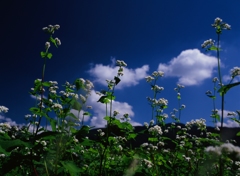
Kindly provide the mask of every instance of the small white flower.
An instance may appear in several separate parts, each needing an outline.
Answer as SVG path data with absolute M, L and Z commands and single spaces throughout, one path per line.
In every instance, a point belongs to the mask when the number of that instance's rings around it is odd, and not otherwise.
M 55 39 L 55 40 L 58 46 L 59 45 L 60 47 L 61 43 L 60 39 L 56 38 Z
M 57 31 L 60 27 L 60 25 L 56 24 L 55 26 L 54 24 L 54 27 Z
M 144 143 L 140 146 L 144 147 L 148 146 L 148 143 Z
M 240 75 L 240 67 L 233 67 L 235 68 L 231 69 L 231 77 L 233 78 L 239 75 Z
M 164 72 L 160 71 L 154 71 L 152 74 L 152 76 L 156 77 L 155 78 L 159 77 L 163 77 L 164 76 Z
M 150 76 L 149 76 L 145 77 L 145 78 L 147 82 L 152 82 L 150 81 L 154 80 L 154 78 Z
M 215 41 L 211 39 L 205 41 L 204 42 L 201 46 L 202 48 L 206 48 L 208 46 L 213 46 Z
M 51 108 L 55 108 L 62 109 L 62 105 L 57 103 L 54 103 Z
M 115 110 L 113 114 L 114 117 L 118 115 L 119 113 L 119 112 Z
M 50 43 L 48 42 L 46 42 L 45 45 L 46 50 L 48 50 L 50 47 Z
M 212 81 L 215 83 L 215 82 L 219 81 L 217 77 L 214 77 Z
M 85 103 L 86 102 L 86 98 L 81 94 L 79 95 L 82 102 Z
M 181 105 L 181 108 L 184 109 L 186 108 L 186 105 L 182 104 L 184 105 Z
M 120 60 L 117 60 L 116 62 L 116 66 L 120 66 L 121 68 L 121 66 L 126 67 L 127 65 L 124 61 Z
M 9 109 L 8 108 L 4 106 L 0 106 L 0 112 L 2 112 L 2 111 L 6 113 L 7 113 Z
M 149 126 L 150 125 L 146 122 L 144 122 L 144 125 L 147 129 Z
M 123 150 L 123 147 L 120 145 L 118 146 L 120 150 Z
M 150 123 L 150 125 L 153 125 L 154 124 L 154 120 L 151 120 Z

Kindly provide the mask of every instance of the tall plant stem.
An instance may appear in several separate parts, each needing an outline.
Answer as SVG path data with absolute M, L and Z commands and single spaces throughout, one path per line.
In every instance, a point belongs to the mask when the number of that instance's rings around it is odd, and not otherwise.
M 45 57 L 44 62 L 42 74 L 42 84 L 44 81 L 44 75 L 46 63 L 46 59 Z M 41 96 L 40 109 L 40 113 L 41 113 L 43 101 L 43 87 L 40 88 L 42 89 Z M 40 116 L 37 127 L 34 137 L 36 137 L 39 127 L 41 122 L 42 116 Z
M 220 66 L 220 52 L 219 54 L 220 46 L 219 48 L 220 42 L 220 33 L 216 33 L 218 34 L 217 49 L 218 66 L 218 71 L 220 84 L 221 88 L 223 86 L 222 83 L 221 73 Z M 221 127 L 220 138 L 222 137 L 221 133 L 222 135 L 223 121 L 224 116 L 223 118 L 224 106 L 224 92 L 222 92 L 221 100 L 222 98 L 221 105 L 221 111 L 222 109 L 221 114 Z

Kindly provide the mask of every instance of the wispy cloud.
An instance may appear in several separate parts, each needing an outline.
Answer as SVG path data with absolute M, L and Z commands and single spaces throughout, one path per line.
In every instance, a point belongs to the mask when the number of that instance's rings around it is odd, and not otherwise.
M 0 122 L 2 123 L 6 123 L 10 125 L 11 126 L 19 126 L 17 125 L 22 126 L 26 124 L 17 124 L 15 120 L 14 122 L 11 118 L 6 117 L 2 115 L 0 115 Z
M 197 49 L 187 49 L 189 50 L 182 51 L 177 57 L 172 59 L 168 64 L 160 63 L 158 67 L 158 71 L 162 71 L 165 73 L 165 77 L 179 77 L 178 83 L 186 86 L 190 86 L 197 85 L 201 84 L 204 80 L 212 77 L 213 70 L 217 65 L 217 58 L 203 54 Z
M 102 85 L 107 86 L 106 79 L 110 80 L 114 79 L 114 76 L 117 76 L 118 71 L 119 67 L 115 67 L 113 63 L 114 63 L 115 59 L 112 59 L 112 64 L 106 66 L 101 64 L 97 64 L 87 72 L 94 77 L 93 83 L 98 83 Z M 140 80 L 144 79 L 147 75 L 147 71 L 149 70 L 149 66 L 147 65 L 143 65 L 142 67 L 134 69 L 124 68 L 124 72 L 123 70 L 124 75 L 120 77 L 121 81 L 121 85 L 120 83 L 115 89 L 121 89 L 125 87 L 129 87 L 134 86 L 138 84 Z

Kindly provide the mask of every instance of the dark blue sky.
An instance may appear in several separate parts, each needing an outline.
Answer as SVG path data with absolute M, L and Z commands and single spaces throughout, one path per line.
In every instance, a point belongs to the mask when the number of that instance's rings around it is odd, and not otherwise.
M 168 100 L 170 106 L 164 112 L 169 115 L 173 108 L 179 108 L 174 89 L 177 83 L 185 84 L 185 88 L 181 90 L 182 98 L 181 103 L 187 105 L 182 114 L 181 121 L 185 123 L 190 120 L 203 118 L 207 120 L 207 125 L 212 125 L 210 115 L 213 108 L 211 99 L 206 96 L 205 92 L 213 89 L 212 78 L 217 76 L 216 53 L 212 52 L 207 53 L 201 47 L 201 43 L 210 38 L 216 40 L 217 35 L 211 25 L 218 16 L 233 27 L 230 31 L 222 31 L 221 43 L 222 74 L 226 81 L 231 68 L 240 65 L 239 56 L 240 40 L 240 2 L 236 1 L 229 3 L 225 1 L 206 0 L 198 1 L 187 0 L 183 1 L 156 0 L 148 1 L 133 0 L 75 1 L 68 3 L 64 1 L 55 1 L 24 2 L 9 0 L 0 5 L 1 27 L 0 31 L 1 59 L 0 75 L 1 79 L 0 104 L 9 108 L 9 112 L 0 114 L 0 122 L 7 121 L 12 124 L 23 124 L 25 115 L 30 113 L 29 108 L 35 106 L 35 101 L 28 92 L 34 85 L 34 80 L 41 77 L 43 61 L 39 53 L 43 50 L 48 37 L 42 30 L 44 26 L 59 24 L 61 28 L 52 36 L 60 38 L 62 45 L 57 49 L 51 46 L 50 51 L 53 55 L 52 59 L 47 61 L 45 73 L 45 81 L 58 81 L 60 90 L 64 90 L 62 86 L 66 81 L 72 82 L 78 78 L 90 79 L 94 84 L 94 90 L 107 89 L 105 79 L 112 79 L 117 73 L 117 68 L 112 67 L 112 58 L 125 61 L 128 65 L 124 70 L 125 74 L 116 91 L 116 97 L 115 108 L 123 114 L 129 112 L 132 125 L 138 125 L 151 121 L 151 108 L 146 99 L 147 95 L 153 99 L 150 85 L 143 79 L 154 71 L 164 67 L 165 76 L 158 81 L 158 85 L 165 89 L 157 98 L 164 98 Z M 86 124 L 97 126 L 103 126 L 104 108 L 100 103 L 96 103 L 98 97 L 93 91 L 93 95 L 89 100 L 88 105 L 93 105 L 92 116 L 86 119 Z M 226 95 L 225 102 L 226 112 L 240 110 L 240 89 L 236 86 Z M 226 118 L 225 122 L 229 127 L 237 125 Z M 220 101 L 220 96 L 217 96 L 217 109 L 221 110 Z M 166 122 L 171 122 L 170 117 Z

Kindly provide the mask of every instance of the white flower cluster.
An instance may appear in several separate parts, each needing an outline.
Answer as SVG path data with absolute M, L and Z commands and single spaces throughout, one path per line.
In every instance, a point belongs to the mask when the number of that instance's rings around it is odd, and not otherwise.
M 142 162 L 146 165 L 147 165 L 148 168 L 151 168 L 153 165 L 154 164 L 150 161 L 146 159 L 143 159 Z
M 155 85 L 153 86 L 152 86 L 151 90 L 153 90 L 157 92 L 160 92 L 165 89 L 162 87 L 157 86 L 159 85 Z
M 83 103 L 87 102 L 86 101 L 85 95 L 84 97 L 81 93 L 80 95 L 79 95 L 82 102 Z
M 205 41 L 204 42 L 201 46 L 202 48 L 206 48 L 208 46 L 213 46 L 215 41 L 211 39 Z
M 54 30 L 58 30 L 60 27 L 60 25 L 56 24 L 57 25 L 52 26 L 54 25 L 48 25 L 48 27 L 46 27 L 42 28 L 43 31 L 53 34 L 54 32 Z
M 168 100 L 167 100 L 163 98 L 158 99 L 160 100 L 154 99 L 149 98 L 151 97 L 147 97 L 148 101 L 152 102 L 154 104 L 152 105 L 159 106 L 167 106 L 168 104 Z
M 3 110 L 4 113 L 7 113 L 9 109 L 8 108 L 4 106 L 0 106 L 0 114 Z
M 62 105 L 57 103 L 54 103 L 51 108 L 55 108 L 62 109 Z
M 46 42 L 45 45 L 46 50 L 48 50 L 49 49 L 51 45 L 50 46 L 50 42 Z
M 116 66 L 118 66 L 123 67 L 121 66 L 126 67 L 127 65 L 124 61 L 120 60 L 117 60 L 116 62 Z
M 119 112 L 115 110 L 113 113 L 113 115 L 114 117 L 118 115 L 119 113 Z
M 104 131 L 103 133 L 101 129 L 96 130 L 99 132 L 100 136 L 104 136 L 105 135 Z
M 201 118 L 202 119 L 191 120 L 191 121 L 186 123 L 186 127 L 189 129 L 194 125 L 195 125 L 199 128 L 197 129 L 204 130 L 206 129 L 206 120 Z
M 156 125 L 153 127 L 149 128 L 149 130 L 147 130 L 151 133 L 153 133 L 157 135 L 162 135 L 163 133 L 161 127 L 157 125 Z
M 77 143 L 78 141 L 79 140 L 75 138 L 77 137 L 73 136 L 73 141 Z
M 4 133 L 8 131 L 12 130 L 11 129 L 11 126 L 7 123 L 0 123 L 0 128 L 1 132 L 0 133 Z M 2 132 L 2 130 L 3 130 L 3 131 Z M 4 131 L 5 131 L 5 132 L 4 132 Z
M 228 112 L 227 116 L 236 116 L 238 115 L 234 112 Z
M 182 88 L 186 87 L 183 85 L 177 84 L 177 87 L 173 89 L 178 92 L 179 92 L 181 88 Z
M 154 80 L 154 78 L 150 76 L 149 76 L 145 77 L 145 78 L 147 82 L 152 82 L 150 81 Z
M 215 82 L 219 81 L 217 77 L 214 77 L 212 81 L 215 83 Z
M 230 143 L 226 143 L 224 144 L 220 145 L 222 146 L 214 146 L 216 147 L 210 146 L 205 149 L 206 152 L 215 154 L 219 156 L 225 153 L 226 154 L 230 154 L 235 153 L 236 155 L 236 156 L 240 158 L 240 148 Z
M 185 160 L 189 162 L 191 158 L 189 157 L 184 156 L 186 155 L 182 155 Z
M 217 28 L 217 26 L 221 25 L 222 29 L 225 29 L 230 30 L 231 28 L 231 26 L 230 25 L 226 23 L 222 23 L 222 19 L 218 17 L 214 20 L 214 24 L 211 25 L 216 28 Z
M 53 94 L 56 94 L 56 89 L 58 89 L 58 86 L 54 86 L 56 85 L 49 87 L 49 92 Z
M 160 71 L 154 71 L 152 74 L 152 76 L 156 77 L 155 78 L 159 77 L 163 77 L 164 76 L 164 72 Z
M 231 77 L 233 78 L 239 75 L 240 75 L 240 67 L 233 67 L 235 68 L 231 69 Z

